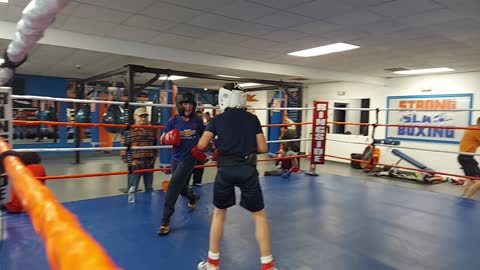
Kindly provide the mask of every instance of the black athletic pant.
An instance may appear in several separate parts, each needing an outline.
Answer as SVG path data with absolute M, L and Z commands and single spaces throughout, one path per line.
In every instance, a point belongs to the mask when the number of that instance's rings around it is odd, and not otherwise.
M 174 212 L 174 207 L 176 202 L 179 195 L 186 197 L 191 201 L 192 201 L 194 197 L 193 192 L 189 189 L 187 185 L 194 166 L 196 161 L 192 156 L 186 159 L 181 161 L 171 159 L 172 175 L 171 180 L 170 180 L 166 194 L 164 206 L 164 211 L 163 218 L 168 220 Z

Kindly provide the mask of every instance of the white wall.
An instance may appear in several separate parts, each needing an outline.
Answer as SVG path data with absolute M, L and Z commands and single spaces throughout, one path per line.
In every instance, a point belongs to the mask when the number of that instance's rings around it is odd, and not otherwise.
M 331 83 L 310 85 L 305 91 L 303 100 L 308 101 L 304 106 L 312 107 L 313 100 L 320 100 L 329 101 L 329 106 L 333 106 L 333 101 L 355 99 L 370 98 L 370 108 L 386 108 L 387 96 L 410 95 L 431 95 L 440 94 L 473 93 L 473 109 L 480 101 L 480 72 L 451 74 L 389 79 L 386 86 L 371 85 L 356 83 Z M 399 149 L 433 169 L 446 172 L 463 174 L 456 159 L 456 154 L 438 153 L 406 149 Z M 365 142 L 370 140 L 364 136 L 333 134 L 327 134 L 327 154 L 349 157 L 352 152 L 362 153 L 364 145 L 349 144 L 336 142 L 330 140 L 339 140 L 355 142 Z M 454 144 L 401 141 L 401 146 L 426 149 L 453 151 L 458 152 L 458 144 Z M 385 148 L 381 148 L 381 162 L 392 163 L 398 160 Z M 384 138 L 386 129 L 378 127 L 375 133 L 377 138 Z M 386 113 L 379 113 L 379 123 L 386 123 Z M 371 124 L 375 121 L 375 112 L 371 110 L 370 117 Z M 472 121 L 480 116 L 479 112 L 473 112 Z M 311 111 L 305 113 L 308 120 L 312 118 Z M 309 127 L 304 127 L 304 135 L 310 133 Z M 339 91 L 345 91 L 345 95 L 339 96 Z M 424 89 L 433 89 L 429 92 L 423 92 Z M 329 116 L 329 120 L 333 120 L 333 114 Z M 399 165 L 410 165 L 403 162 Z M 304 147 L 309 147 L 307 142 Z

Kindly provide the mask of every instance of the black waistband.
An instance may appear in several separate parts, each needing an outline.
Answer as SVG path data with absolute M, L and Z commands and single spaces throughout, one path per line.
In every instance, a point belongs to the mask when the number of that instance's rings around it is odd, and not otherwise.
M 227 155 L 219 154 L 217 164 L 217 166 L 222 167 L 240 166 L 243 165 L 253 165 L 255 166 L 257 162 L 257 156 L 256 152 L 248 155 Z

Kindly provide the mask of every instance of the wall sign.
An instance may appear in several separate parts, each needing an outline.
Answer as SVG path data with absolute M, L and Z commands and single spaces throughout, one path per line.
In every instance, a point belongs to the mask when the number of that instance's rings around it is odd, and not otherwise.
M 312 136 L 312 149 L 311 164 L 325 164 L 325 151 L 327 128 L 328 102 L 319 101 L 314 101 L 313 121 Z
M 448 94 L 444 95 L 428 95 L 406 96 L 391 96 L 387 97 L 387 108 L 402 110 L 388 110 L 386 123 L 390 124 L 421 125 L 424 127 L 386 127 L 386 137 L 391 139 L 448 143 L 459 143 L 465 130 L 459 129 L 440 128 L 443 126 L 469 126 L 471 123 L 472 112 L 468 110 L 472 108 L 472 100 L 473 94 Z

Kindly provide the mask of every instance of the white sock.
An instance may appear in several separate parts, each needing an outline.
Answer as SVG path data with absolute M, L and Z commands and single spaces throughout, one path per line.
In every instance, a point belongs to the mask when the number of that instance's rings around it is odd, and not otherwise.
M 260 257 L 261 263 L 261 264 L 265 264 L 269 263 L 273 261 L 273 257 L 272 255 L 268 255 L 270 256 Z
M 213 260 L 219 260 L 219 257 L 220 253 L 214 253 L 210 251 L 208 251 L 208 258 L 212 259 Z

